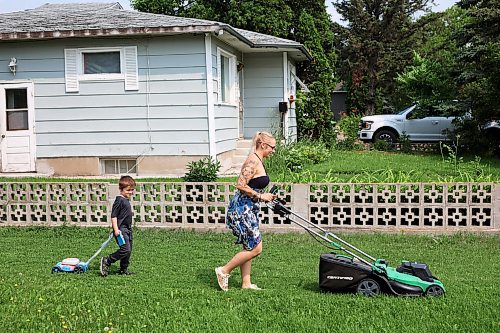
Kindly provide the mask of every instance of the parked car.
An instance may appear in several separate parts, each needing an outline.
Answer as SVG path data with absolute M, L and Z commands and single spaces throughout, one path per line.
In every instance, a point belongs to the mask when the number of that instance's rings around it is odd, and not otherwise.
M 362 141 L 373 142 L 384 140 L 390 143 L 395 143 L 402 134 L 406 134 L 411 142 L 435 142 L 448 140 L 447 136 L 447 132 L 453 130 L 453 124 L 454 116 L 445 116 L 437 114 L 433 114 L 427 110 L 422 110 L 419 105 L 415 104 L 404 109 L 396 114 L 392 114 L 365 116 L 361 120 L 359 126 L 359 137 Z
M 486 133 L 487 136 L 493 139 L 499 139 L 500 137 L 500 120 L 494 120 L 486 123 L 482 126 L 482 130 Z
M 500 120 L 493 120 L 486 123 L 481 127 L 481 131 L 483 131 L 487 139 L 490 143 L 493 148 L 494 153 L 498 156 L 500 156 Z

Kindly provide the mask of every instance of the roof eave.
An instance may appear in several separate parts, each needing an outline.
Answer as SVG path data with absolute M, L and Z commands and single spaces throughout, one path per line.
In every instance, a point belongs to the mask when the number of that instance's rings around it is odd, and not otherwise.
M 42 31 L 38 32 L 22 32 L 0 33 L 0 41 L 38 40 L 49 39 L 76 38 L 81 37 L 135 36 L 140 35 L 165 35 L 174 34 L 197 33 L 210 33 L 220 31 L 220 26 L 188 26 L 184 27 L 180 26 L 174 27 L 156 27 L 152 28 L 148 27 L 132 28 L 93 29 L 71 30 Z
M 121 28 L 99 29 L 63 30 L 31 32 L 22 32 L 0 33 L 0 41 L 42 40 L 51 39 L 76 38 L 97 37 L 133 36 L 164 35 L 168 35 L 192 33 L 213 33 L 218 35 L 221 30 L 225 30 L 247 45 L 251 48 L 280 48 L 297 49 L 306 56 L 309 61 L 313 59 L 310 53 L 303 45 L 277 44 L 256 44 L 247 38 L 230 26 L 225 23 L 220 25 L 183 26 L 167 27 L 135 27 Z
M 301 46 L 297 45 L 277 44 L 258 44 L 260 45 L 255 45 L 254 48 L 274 48 L 293 49 L 298 50 L 302 52 L 307 58 L 307 60 L 312 61 L 313 59 L 312 55 L 309 52 L 304 46 L 300 45 Z
M 232 27 L 228 25 L 221 25 L 219 29 L 227 30 L 236 37 L 248 45 L 252 48 L 276 48 L 295 49 L 299 50 L 306 56 L 309 61 L 313 60 L 312 56 L 309 52 L 304 46 L 300 44 L 296 45 L 284 44 L 255 44 L 240 33 L 238 32 Z

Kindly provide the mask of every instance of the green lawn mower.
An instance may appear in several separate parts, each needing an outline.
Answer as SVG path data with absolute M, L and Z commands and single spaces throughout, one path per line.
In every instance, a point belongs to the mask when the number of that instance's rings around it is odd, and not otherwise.
M 376 259 L 343 240 L 334 234 L 307 220 L 288 209 L 281 200 L 277 199 L 267 205 L 275 212 L 303 228 L 313 237 L 336 252 L 320 254 L 319 275 L 319 286 L 321 290 L 335 292 L 353 292 L 367 296 L 374 296 L 382 293 L 400 296 L 430 296 L 439 297 L 445 295 L 445 289 L 443 283 L 433 275 L 426 264 L 417 262 L 403 261 L 399 267 L 395 268 L 389 266 L 385 259 Z M 270 192 L 277 193 L 278 189 L 273 187 Z M 338 254 L 339 250 L 346 254 Z

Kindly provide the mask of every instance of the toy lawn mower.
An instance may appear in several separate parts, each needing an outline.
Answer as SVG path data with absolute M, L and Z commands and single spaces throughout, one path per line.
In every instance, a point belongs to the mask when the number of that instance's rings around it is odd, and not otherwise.
M 320 255 L 319 274 L 319 288 L 324 291 L 341 292 L 349 291 L 368 296 L 373 296 L 383 293 L 401 296 L 430 296 L 439 297 L 444 295 L 445 291 L 443 283 L 433 275 L 427 265 L 423 263 L 404 261 L 396 268 L 390 267 L 384 259 L 376 259 L 343 240 L 334 234 L 303 218 L 285 207 L 283 201 L 277 199 L 267 205 L 273 211 L 303 228 L 314 238 L 321 242 L 327 242 L 329 248 L 345 252 L 347 255 L 333 253 L 324 253 Z M 278 189 L 273 187 L 270 192 L 276 193 Z
M 53 266 L 51 272 L 54 273 L 64 272 L 71 273 L 76 273 L 78 274 L 86 272 L 89 268 L 90 263 L 108 244 L 114 236 L 112 231 L 109 236 L 105 242 L 101 246 L 93 256 L 89 258 L 86 262 L 81 261 L 77 258 L 67 258 L 59 262 Z

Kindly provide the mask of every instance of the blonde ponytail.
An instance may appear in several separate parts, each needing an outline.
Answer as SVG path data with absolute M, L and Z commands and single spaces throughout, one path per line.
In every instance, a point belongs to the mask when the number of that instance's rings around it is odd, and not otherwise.
M 252 139 L 252 147 L 251 147 L 249 155 L 255 153 L 257 146 L 262 143 L 267 141 L 268 140 L 274 139 L 274 136 L 271 134 L 267 132 L 263 132 L 257 131 L 259 132 L 256 132 Z

